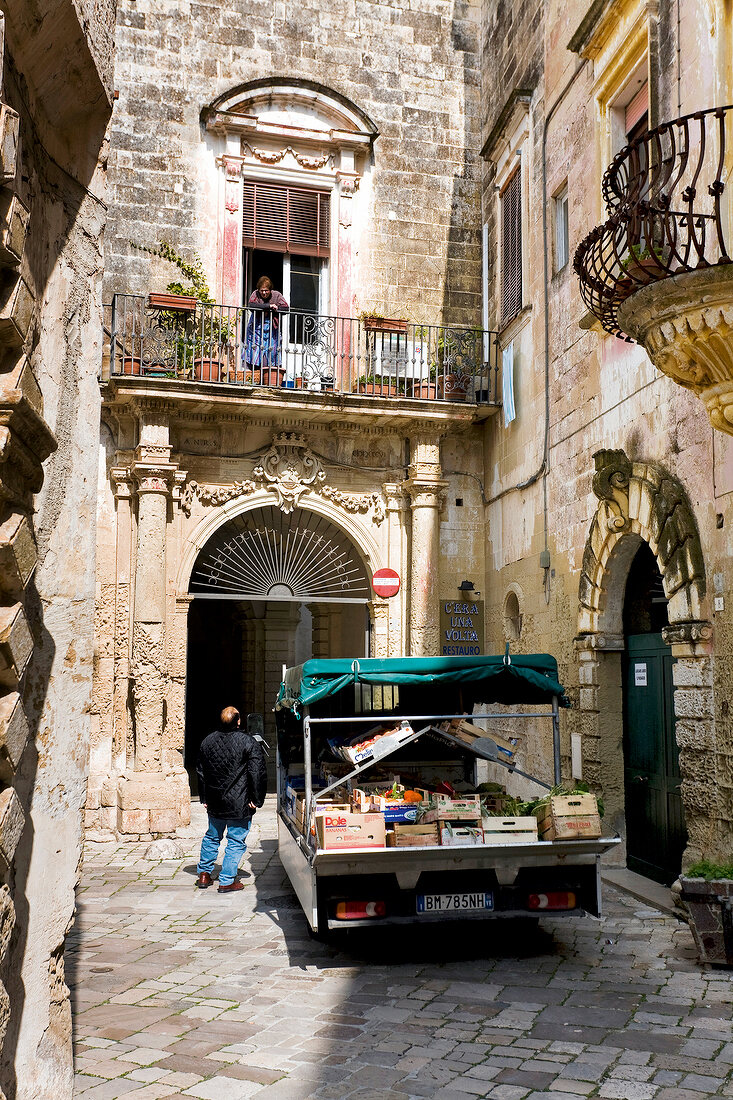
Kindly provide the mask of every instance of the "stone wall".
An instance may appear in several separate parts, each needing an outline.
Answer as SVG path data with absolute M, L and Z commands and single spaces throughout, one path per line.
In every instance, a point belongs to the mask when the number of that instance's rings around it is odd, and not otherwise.
M 570 777 L 571 736 L 581 740 L 584 777 L 604 793 L 611 826 L 624 832 L 624 797 L 622 768 L 621 639 L 600 632 L 575 644 L 582 627 L 582 576 L 599 502 L 593 491 L 594 454 L 605 449 L 622 449 L 630 462 L 678 483 L 689 505 L 702 553 L 704 578 L 696 608 L 687 612 L 670 603 L 670 618 L 679 624 L 666 638 L 678 662 L 675 673 L 678 742 L 682 752 L 683 796 L 691 839 L 685 859 L 725 853 L 732 752 L 728 700 L 732 655 L 727 594 L 733 581 L 729 559 L 733 472 L 730 443 L 710 428 L 703 405 L 695 397 L 658 374 L 641 348 L 604 334 L 585 311 L 571 265 L 554 271 L 553 196 L 568 181 L 571 259 L 578 242 L 607 216 L 601 203 L 600 177 L 609 160 L 599 122 L 603 109 L 598 98 L 615 68 L 622 72 L 623 28 L 647 20 L 654 107 L 660 119 L 676 116 L 679 95 L 683 112 L 728 101 L 719 97 L 727 82 L 718 62 L 730 32 L 720 20 L 699 27 L 700 6 L 683 5 L 680 86 L 675 53 L 677 22 L 674 4 L 621 3 L 614 6 L 614 27 L 602 44 L 573 53 L 566 46 L 586 20 L 586 31 L 612 10 L 610 5 L 581 3 L 559 4 L 546 0 L 541 27 L 546 58 L 529 106 L 530 187 L 525 227 L 529 254 L 526 305 L 531 308 L 520 339 L 517 420 L 506 428 L 494 421 L 486 438 L 486 497 L 497 498 L 487 511 L 487 604 L 487 629 L 495 649 L 505 642 L 503 604 L 512 586 L 521 591 L 522 631 L 512 646 L 523 652 L 554 651 L 573 706 L 562 718 L 563 773 Z M 601 610 L 620 614 L 630 556 L 605 571 Z M 527 758 L 550 773 L 549 744 L 538 729 L 528 740 Z M 660 565 L 669 596 L 676 591 L 674 576 L 653 537 L 632 524 L 630 534 L 648 539 Z M 516 71 L 527 69 L 527 40 L 507 37 L 502 50 L 514 51 Z M 547 463 L 542 467 L 545 378 L 549 413 Z M 484 201 L 490 203 L 495 167 L 487 164 Z M 495 222 L 490 235 L 490 254 L 498 248 Z M 524 489 L 514 488 L 540 470 L 540 477 Z M 722 611 L 714 611 L 713 594 L 724 595 Z M 549 549 L 549 569 L 541 568 L 540 552 Z M 483 78 L 489 87 L 494 74 L 489 67 Z M 549 258 L 546 283 L 543 268 L 543 253 Z M 546 157 L 542 156 L 542 135 L 546 128 Z
M 91 20 L 83 24 L 73 3 L 40 3 L 33 8 L 17 7 L 0 20 L 5 36 L 2 64 L 0 231 L 0 411 L 2 442 L 0 465 L 0 808 L 0 1041 L 0 1093 L 14 1100 L 72 1096 L 71 1018 L 63 955 L 64 939 L 74 914 L 74 892 L 81 854 L 81 814 L 85 793 L 93 635 L 95 484 L 99 405 L 97 376 L 101 353 L 101 240 L 106 213 L 99 159 L 111 106 L 113 3 L 89 5 Z
M 200 111 L 220 96 L 256 79 L 285 77 L 307 81 L 344 97 L 371 119 L 379 134 L 374 144 L 374 162 L 359 197 L 362 216 L 354 258 L 354 296 L 349 313 L 375 307 L 388 316 L 408 316 L 417 322 L 478 324 L 480 312 L 478 3 L 474 0 L 421 0 L 417 3 L 365 3 L 279 0 L 266 6 L 253 2 L 166 5 L 144 0 L 123 0 L 119 7 L 117 48 L 120 98 L 111 137 L 111 213 L 107 252 L 105 292 L 145 293 L 154 274 L 162 289 L 171 273 L 151 265 L 150 258 L 131 247 L 130 240 L 151 247 L 164 238 L 187 256 L 195 250 L 203 256 L 211 287 L 216 285 L 217 194 L 208 137 L 200 122 Z

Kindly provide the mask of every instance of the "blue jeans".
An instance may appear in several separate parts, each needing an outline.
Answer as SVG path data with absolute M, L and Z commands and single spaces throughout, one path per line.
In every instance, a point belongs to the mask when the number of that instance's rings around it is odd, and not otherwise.
M 246 848 L 246 841 L 251 825 L 251 818 L 243 819 L 220 819 L 208 814 L 209 826 L 202 840 L 200 858 L 197 869 L 199 874 L 203 872 L 212 873 L 225 830 L 227 834 L 227 843 L 218 880 L 219 885 L 229 885 L 234 881 L 239 865 Z

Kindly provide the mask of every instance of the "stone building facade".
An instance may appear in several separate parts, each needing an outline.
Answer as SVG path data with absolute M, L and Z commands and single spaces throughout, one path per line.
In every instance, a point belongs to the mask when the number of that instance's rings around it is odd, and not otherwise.
M 513 363 L 516 419 L 491 428 L 487 446 L 487 627 L 495 648 L 507 638 L 523 650 L 554 650 L 574 702 L 564 724 L 564 774 L 581 776 L 603 793 L 609 823 L 626 838 L 630 866 L 671 882 L 684 860 L 730 855 L 732 743 L 728 701 L 731 661 L 729 614 L 731 493 L 730 447 L 727 437 L 713 430 L 701 401 L 656 370 L 642 347 L 606 333 L 581 300 L 571 258 L 578 244 L 607 217 L 600 180 L 613 157 L 635 136 L 669 120 L 730 102 L 730 11 L 726 5 L 645 0 L 562 3 L 538 2 L 487 6 L 483 15 L 483 212 L 488 263 L 489 324 L 498 330 L 503 363 Z M 511 317 L 502 312 L 502 215 L 508 175 L 521 173 L 521 301 Z M 671 687 L 649 704 L 653 657 L 633 655 L 654 633 L 664 662 L 673 657 Z M 665 751 L 651 746 L 645 763 L 639 760 L 639 714 L 651 730 L 667 706 L 669 739 Z M 658 311 L 673 293 L 670 282 L 654 284 Z M 507 83 L 499 97 L 491 94 L 494 72 L 506 73 Z M 649 852 L 650 840 L 661 852 L 659 867 Z M 642 603 L 648 620 L 639 626 Z M 646 582 L 638 583 L 643 560 Z
M 727 683 L 731 660 L 727 605 L 732 461 L 726 437 L 714 433 L 698 399 L 658 372 L 640 346 L 607 334 L 583 303 L 571 260 L 577 244 L 604 218 L 602 175 L 616 152 L 661 121 L 729 101 L 731 18 L 726 4 L 664 0 L 524 0 L 520 3 L 271 4 L 181 5 L 174 15 L 148 0 L 120 4 L 117 33 L 121 93 L 111 143 L 112 207 L 106 261 L 106 301 L 118 295 L 103 395 L 95 712 L 87 816 L 90 827 L 130 835 L 168 833 L 186 819 L 188 764 L 220 698 L 235 696 L 248 709 L 268 712 L 282 665 L 309 655 L 442 652 L 439 612 L 471 582 L 477 606 L 485 599 L 484 651 L 554 652 L 574 706 L 563 718 L 563 771 L 603 792 L 609 824 L 627 839 L 631 865 L 657 877 L 673 879 L 683 859 L 728 852 L 733 788 Z M 367 358 L 366 385 L 382 378 L 377 395 L 292 372 L 276 387 L 257 388 L 247 371 L 244 308 L 257 275 L 265 272 L 292 297 L 307 276 L 312 313 L 352 321 L 374 312 L 410 323 L 409 356 L 432 324 L 481 333 L 483 367 L 500 360 L 503 391 L 463 402 L 414 400 L 416 389 L 384 398 L 384 359 Z M 285 524 L 292 538 L 325 537 L 366 585 L 375 568 L 393 567 L 403 580 L 399 596 L 382 601 L 370 591 L 352 604 L 296 600 L 277 589 L 209 602 L 233 558 Z M 198 255 L 234 357 L 187 374 L 169 345 L 167 369 L 134 351 L 134 309 L 175 280 L 162 241 L 190 263 Z M 256 240 L 256 202 L 316 192 L 325 198 L 329 240 L 316 239 L 304 265 L 291 245 Z M 552 747 L 529 722 L 517 749 L 524 768 L 549 776 Z M 333 345 L 351 370 L 362 328 Z M 190 337 L 203 323 L 163 318 L 162 327 Z M 664 850 L 660 866 L 644 850 L 644 835 Z
M 438 400 L 439 367 L 460 343 L 472 346 L 480 369 L 493 353 L 481 333 L 481 298 L 478 4 L 430 0 L 413 5 L 231 4 L 168 7 L 138 0 L 119 5 L 117 43 L 119 99 L 111 135 L 110 168 L 112 195 L 105 267 L 113 339 L 106 369 L 99 491 L 97 666 L 87 819 L 89 827 L 129 835 L 171 834 L 189 815 L 189 777 L 198 742 L 228 700 L 265 715 L 267 729 L 283 665 L 308 656 L 425 653 L 439 646 L 439 602 L 466 600 L 459 584 L 484 576 L 481 505 L 483 424 L 495 413 L 495 373 L 480 400 Z M 270 275 L 294 309 L 281 326 L 287 374 L 282 384 L 252 385 L 246 304 L 259 274 Z M 215 307 L 201 307 L 189 322 L 151 313 L 147 294 L 163 292 L 178 274 L 166 246 L 189 264 L 199 257 Z M 207 331 L 208 317 L 226 333 L 227 362 L 188 366 L 181 343 Z M 273 241 L 255 211 L 273 209 L 279 197 L 290 204 L 281 242 Z M 397 597 L 380 600 L 371 589 L 371 576 L 382 567 L 396 570 L 402 582 Z M 153 328 L 167 342 L 164 371 L 149 350 Z M 330 349 L 330 375 L 322 368 L 323 349 Z M 137 343 L 135 316 L 147 335 Z M 274 566 L 264 542 L 276 545 Z
M 0 613 L 0 1094 L 9 1100 L 71 1095 L 73 1075 L 69 994 L 65 981 L 64 938 L 73 918 L 80 859 L 89 734 L 93 639 L 98 393 L 101 299 L 105 134 L 112 107 L 114 3 L 43 2 L 33 5 L 2 5 L 0 17 Z

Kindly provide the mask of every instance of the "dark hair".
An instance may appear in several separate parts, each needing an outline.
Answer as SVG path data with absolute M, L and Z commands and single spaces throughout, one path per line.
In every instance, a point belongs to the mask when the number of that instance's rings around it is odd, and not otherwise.
M 258 279 L 256 286 L 257 291 L 268 288 L 272 291 L 274 288 L 271 280 L 268 276 L 264 275 Z
M 235 728 L 240 718 L 239 711 L 233 707 L 226 707 L 221 713 L 220 718 L 222 725 L 225 730 Z

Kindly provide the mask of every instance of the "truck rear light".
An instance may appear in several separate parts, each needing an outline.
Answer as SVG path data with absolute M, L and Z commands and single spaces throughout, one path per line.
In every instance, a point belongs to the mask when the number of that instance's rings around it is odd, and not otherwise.
M 358 920 L 368 918 L 380 918 L 386 916 L 386 903 L 382 901 L 343 901 L 337 903 L 335 913 L 336 920 Z
M 558 891 L 545 893 L 530 894 L 528 898 L 528 907 L 532 910 L 562 910 L 575 909 L 577 902 L 576 895 L 574 892 Z

